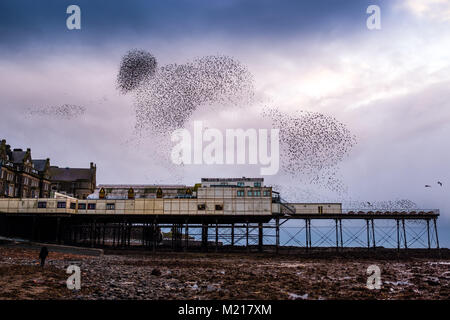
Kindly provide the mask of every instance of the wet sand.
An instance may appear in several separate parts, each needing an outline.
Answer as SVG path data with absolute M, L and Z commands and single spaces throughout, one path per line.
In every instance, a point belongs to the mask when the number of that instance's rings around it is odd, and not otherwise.
M 372 257 L 368 254 L 320 254 L 312 255 L 256 253 L 174 253 L 113 252 L 97 257 L 54 252 L 50 252 L 46 266 L 41 268 L 37 259 L 39 251 L 34 249 L 0 246 L 0 299 L 190 299 L 401 299 L 450 299 L 450 256 L 446 250 L 440 258 L 436 257 L 411 256 L 396 258 L 394 254 Z M 69 290 L 66 286 L 66 270 L 69 265 L 78 265 L 81 269 L 81 290 Z M 368 276 L 366 268 L 372 264 L 381 267 L 381 290 L 369 290 L 366 286 Z

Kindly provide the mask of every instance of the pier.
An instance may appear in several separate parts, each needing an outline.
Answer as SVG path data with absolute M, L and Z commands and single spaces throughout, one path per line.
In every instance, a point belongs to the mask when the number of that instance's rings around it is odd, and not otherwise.
M 165 250 L 185 251 L 198 250 L 217 252 L 231 250 L 263 251 L 269 248 L 277 252 L 280 247 L 293 246 L 308 250 L 321 247 L 333 247 L 338 251 L 350 247 L 365 247 L 369 250 L 375 250 L 379 247 L 388 247 L 403 250 L 414 248 L 439 249 L 439 241 L 437 225 L 438 210 L 437 211 L 390 212 L 345 211 L 341 213 L 313 214 L 293 214 L 238 216 L 173 215 L 99 214 L 25 213 L 0 213 L 0 232 L 2 236 L 23 238 L 33 241 L 104 248 L 119 248 L 142 247 L 152 251 Z

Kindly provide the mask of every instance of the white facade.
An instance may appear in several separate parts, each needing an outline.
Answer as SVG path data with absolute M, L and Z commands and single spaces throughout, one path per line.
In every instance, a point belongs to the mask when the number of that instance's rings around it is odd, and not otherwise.
M 264 186 L 262 178 L 244 178 L 204 178 L 201 183 L 192 188 L 192 192 L 186 195 L 186 190 L 191 190 L 190 187 L 175 185 L 166 186 L 150 185 L 133 185 L 138 190 L 156 189 L 160 188 L 164 191 L 160 198 L 154 197 L 146 197 L 126 199 L 117 197 L 100 199 L 96 198 L 82 200 L 64 196 L 60 196 L 56 198 L 34 199 L 0 199 L 0 213 L 57 213 L 80 214 L 120 214 L 157 215 L 220 215 L 233 216 L 254 215 L 263 216 L 284 213 L 290 215 L 313 214 L 342 214 L 342 205 L 338 203 L 279 203 L 279 196 L 272 197 L 272 188 Z M 104 185 L 103 188 L 112 190 L 111 194 L 117 196 L 113 191 L 124 193 L 128 191 L 130 185 Z

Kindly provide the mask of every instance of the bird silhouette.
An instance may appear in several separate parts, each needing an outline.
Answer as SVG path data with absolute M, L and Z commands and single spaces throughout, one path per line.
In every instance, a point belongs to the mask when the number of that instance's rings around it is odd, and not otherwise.
M 438 181 L 437 183 L 442 187 L 443 186 L 442 182 Z
M 431 185 L 425 185 L 426 188 L 431 188 Z

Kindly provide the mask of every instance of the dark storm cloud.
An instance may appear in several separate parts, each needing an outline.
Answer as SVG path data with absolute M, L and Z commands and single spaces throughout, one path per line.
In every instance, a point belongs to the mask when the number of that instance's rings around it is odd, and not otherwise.
M 84 0 L 79 1 L 51 0 L 34 1 L 30 0 L 1 0 L 0 5 L 0 37 L 3 49 L 34 43 L 44 45 L 48 42 L 53 45 L 77 43 L 96 44 L 126 40 L 130 37 L 164 38 L 170 41 L 179 38 L 212 33 L 233 37 L 254 37 L 281 38 L 299 34 L 319 33 L 334 36 L 344 36 L 349 33 L 360 30 L 366 18 L 365 9 L 374 0 L 326 0 L 310 1 L 288 0 L 277 1 L 261 0 L 232 1 L 182 0 L 149 1 L 145 0 L 128 1 Z M 67 17 L 66 8 L 73 3 L 80 6 L 82 19 L 81 30 L 67 30 L 65 21 Z M 374 1 L 381 4 L 387 1 Z

